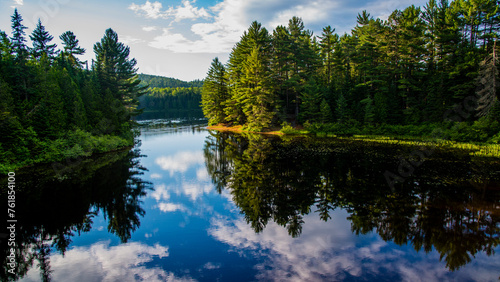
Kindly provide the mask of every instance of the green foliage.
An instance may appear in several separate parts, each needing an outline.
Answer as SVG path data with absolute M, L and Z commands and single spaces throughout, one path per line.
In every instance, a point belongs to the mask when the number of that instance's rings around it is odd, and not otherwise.
M 329 104 L 328 103 L 325 99 L 323 99 L 320 105 L 320 122 L 325 123 L 329 123 L 333 122 L 333 118 L 332 111 Z
M 317 38 L 306 28 L 301 18 L 293 17 L 286 26 L 277 26 L 271 35 L 257 22 L 253 22 L 233 49 L 226 67 L 229 97 L 223 107 L 227 122 L 240 125 L 248 125 L 251 109 L 248 89 L 249 73 L 244 70 L 254 48 L 258 50 L 261 63 L 267 68 L 265 77 L 269 78 L 266 88 L 273 93 L 274 108 L 269 110 L 275 113 L 271 121 L 273 127 L 285 121 L 296 126 L 307 121 L 311 124 L 337 122 L 343 124 L 356 120 L 364 130 L 375 131 L 387 124 L 405 126 L 443 122 L 445 114 L 473 98 L 477 87 L 479 98 L 479 111 L 481 116 L 488 111 L 491 118 L 499 120 L 498 86 L 497 49 L 495 43 L 500 34 L 499 2 L 494 0 L 474 1 L 470 0 L 440 1 L 431 0 L 425 7 L 420 8 L 413 5 L 401 10 L 396 10 L 384 21 L 371 17 L 367 10 L 358 15 L 356 28 L 340 37 L 331 26 L 326 26 Z M 476 140 L 484 140 L 492 135 L 473 134 L 474 128 L 467 135 L 462 127 L 448 137 L 456 139 L 469 138 Z M 464 127 L 471 126 L 478 119 L 477 112 L 469 106 L 467 112 L 460 117 Z
M 86 51 L 78 46 L 79 42 L 70 30 L 60 36 L 65 50 L 56 50 L 56 44 L 49 44 L 53 38 L 39 21 L 30 38 L 32 42 L 31 56 L 28 56 L 21 16 L 15 11 L 12 20 L 13 33 L 11 39 L 0 31 L 0 143 L 1 169 L 12 168 L 32 165 L 36 163 L 58 161 L 68 158 L 75 158 L 116 149 L 133 144 L 134 135 L 130 117 L 136 113 L 137 99 L 142 93 L 142 87 L 138 86 L 140 82 L 137 78 L 134 59 L 128 59 L 129 49 L 118 41 L 118 35 L 111 30 L 107 30 L 105 36 L 95 47 L 97 60 L 92 70 L 84 69 L 77 57 Z
M 246 126 L 249 131 L 262 131 L 270 126 L 275 113 L 275 100 L 272 92 L 270 83 L 269 72 L 266 66 L 266 58 L 262 56 L 257 48 L 254 48 L 248 58 L 243 64 L 243 74 L 240 87 L 238 93 L 243 110 L 247 120 Z
M 195 111 L 201 111 L 200 104 L 202 99 L 201 88 L 183 88 L 179 87 L 177 88 L 149 88 L 144 95 L 139 98 L 140 106 L 148 111 L 156 111 L 169 112 L 178 110 Z
M 308 134 L 309 132 L 305 130 L 300 130 L 296 129 L 290 124 L 286 122 L 283 122 L 281 126 L 280 132 L 284 134 Z
M 209 70 L 203 86 L 201 103 L 204 115 L 209 119 L 209 125 L 213 125 L 225 122 L 226 116 L 224 110 L 225 104 L 229 96 L 227 84 L 226 72 L 225 68 L 219 60 L 215 58 L 212 63 L 210 70 Z
M 25 44 L 26 40 L 25 37 L 25 33 L 24 29 L 28 28 L 22 24 L 22 20 L 23 21 L 22 17 L 18 12 L 17 8 L 16 7 L 13 15 L 12 18 L 12 30 L 13 30 L 11 39 L 13 47 L 13 51 L 17 56 L 19 58 L 25 55 L 27 48 Z
M 151 88 L 180 88 L 203 87 L 203 81 L 199 80 L 193 80 L 195 81 L 188 82 L 173 78 L 159 76 L 143 74 L 139 74 L 139 78 L 141 81 L 141 85 L 145 86 L 149 86 Z
M 40 59 L 44 55 L 50 58 L 54 57 L 56 53 L 56 44 L 49 44 L 53 38 L 45 29 L 45 28 L 42 24 L 40 19 L 39 19 L 36 27 L 30 36 L 33 46 L 30 50 L 32 55 L 36 59 Z

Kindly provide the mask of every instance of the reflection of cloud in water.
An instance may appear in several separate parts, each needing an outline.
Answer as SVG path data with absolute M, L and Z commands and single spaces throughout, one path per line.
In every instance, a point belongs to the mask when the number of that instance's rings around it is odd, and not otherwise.
M 229 220 L 222 217 L 213 220 L 209 233 L 217 239 L 230 245 L 238 251 L 251 251 L 255 257 L 265 255 L 266 261 L 256 266 L 259 271 L 258 280 L 272 281 L 276 280 L 297 281 L 337 281 L 352 277 L 369 280 L 378 277 L 408 281 L 436 281 L 453 279 L 455 273 L 449 273 L 443 262 L 439 262 L 439 254 L 435 252 L 427 254 L 423 251 L 417 253 L 413 251 L 407 252 L 394 248 L 374 234 L 370 234 L 359 237 L 352 234 L 346 211 L 337 211 L 332 214 L 332 219 L 326 223 L 320 220 L 316 213 L 305 215 L 302 236 L 293 239 L 284 228 L 271 221 L 260 234 L 256 234 L 249 224 L 242 220 Z M 468 268 L 460 270 L 461 279 L 476 281 L 494 281 L 495 264 L 498 268 L 500 257 L 489 257 L 482 254 L 477 256 Z
M 200 167 L 196 172 L 197 180 L 200 181 L 210 181 L 211 179 L 206 168 L 204 167 Z
M 144 264 L 152 261 L 154 257 L 162 258 L 169 257 L 168 248 L 158 244 L 150 246 L 136 242 L 133 242 L 116 246 L 109 246 L 109 242 L 98 242 L 88 247 L 76 247 L 66 252 L 64 257 L 59 254 L 51 255 L 50 262 L 53 281 L 163 281 L 192 281 L 192 279 L 186 278 L 178 278 L 172 273 L 167 272 L 158 267 L 150 268 L 145 267 Z M 39 276 L 38 269 L 32 269 L 22 281 L 39 281 Z
M 180 152 L 172 156 L 163 156 L 156 159 L 155 163 L 159 165 L 162 170 L 170 171 L 170 176 L 173 176 L 174 173 L 183 173 L 187 171 L 191 166 L 198 164 L 203 164 L 204 160 L 203 151 L 198 151 L 192 152 L 186 151 L 184 152 Z
M 182 205 L 178 204 L 168 203 L 163 202 L 158 204 L 158 208 L 163 212 L 168 212 L 181 211 L 185 211 L 188 209 Z
M 213 192 L 215 192 L 213 186 L 208 184 L 203 184 L 195 182 L 193 183 L 188 183 L 186 182 L 182 184 L 182 190 L 178 191 L 185 195 L 189 197 L 192 201 L 195 201 L 205 194 L 209 194 Z
M 162 175 L 157 173 L 154 173 L 150 175 L 150 178 L 153 179 L 161 179 L 162 177 Z
M 149 194 L 149 196 L 157 200 L 157 201 L 164 200 L 169 200 L 170 196 L 169 192 L 167 191 L 167 187 L 163 184 L 162 184 L 154 187 L 154 191 Z
M 221 265 L 222 264 L 209 262 L 207 263 L 203 266 L 204 269 L 211 270 L 217 269 L 221 268 Z

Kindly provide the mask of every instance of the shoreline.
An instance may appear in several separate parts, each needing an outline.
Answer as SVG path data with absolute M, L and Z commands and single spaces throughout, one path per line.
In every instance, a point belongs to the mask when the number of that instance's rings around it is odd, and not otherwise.
M 500 144 L 494 144 L 475 142 L 461 142 L 442 139 L 434 139 L 430 137 L 401 136 L 381 135 L 361 135 L 355 134 L 351 136 L 347 136 L 337 135 L 333 133 L 316 134 L 309 132 L 301 132 L 295 128 L 296 133 L 285 133 L 277 130 L 262 132 L 254 132 L 242 129 L 244 126 L 228 126 L 220 124 L 212 126 L 207 126 L 206 130 L 214 130 L 222 132 L 243 133 L 268 135 L 281 136 L 311 136 L 327 138 L 349 139 L 358 141 L 380 143 L 408 146 L 425 146 L 445 148 L 454 149 L 469 150 L 471 155 L 474 156 L 500 158 Z
M 277 135 L 282 136 L 286 135 L 285 133 L 281 132 L 278 130 L 259 132 L 255 132 L 246 130 L 244 130 L 242 125 L 235 126 L 228 126 L 220 124 L 216 125 L 210 126 L 205 127 L 209 130 L 214 130 L 224 132 L 245 133 L 250 133 L 268 135 Z

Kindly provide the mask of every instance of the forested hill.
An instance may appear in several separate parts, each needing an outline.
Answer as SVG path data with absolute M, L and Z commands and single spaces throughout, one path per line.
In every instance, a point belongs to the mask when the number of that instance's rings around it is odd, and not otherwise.
M 140 103 L 139 107 L 143 109 L 143 113 L 137 119 L 171 118 L 203 118 L 201 107 L 201 88 L 204 81 L 198 80 L 188 82 L 173 78 L 141 74 L 139 76 L 143 85 L 149 85 L 145 95 L 139 98 Z
M 203 92 L 203 110 L 210 124 L 242 125 L 249 130 L 261 131 L 288 122 L 307 125 L 314 130 L 334 131 L 352 128 L 352 132 L 385 131 L 389 128 L 413 128 L 416 135 L 429 134 L 437 128 L 468 140 L 485 141 L 496 135 L 500 140 L 499 70 L 500 3 L 496 0 L 468 0 L 442 1 L 431 0 L 422 7 L 410 6 L 403 10 L 396 10 L 385 20 L 372 17 L 368 10 L 358 13 L 357 24 L 350 33 L 336 34 L 334 26 L 325 26 L 319 36 L 307 29 L 301 18 L 293 17 L 286 26 L 278 26 L 270 32 L 258 22 L 253 22 L 232 50 L 227 63 L 214 59 L 204 83 Z
M 94 45 L 95 59 L 90 68 L 78 58 L 87 51 L 79 46 L 79 41 L 73 32 L 68 31 L 59 36 L 63 43 L 61 47 L 53 43 L 54 38 L 45 28 L 40 20 L 29 37 L 32 47 L 27 46 L 27 37 L 22 17 L 16 9 L 12 18 L 12 32 L 9 37 L 6 32 L 0 30 L 0 172 L 6 172 L 19 167 L 48 162 L 64 162 L 59 168 L 66 166 L 65 160 L 71 158 L 74 164 L 76 158 L 91 155 L 96 152 L 105 152 L 134 144 L 133 123 L 130 118 L 137 114 L 138 97 L 143 94 L 144 88 L 140 87 L 136 72 L 136 60 L 129 58 L 130 49 L 119 41 L 118 34 L 111 29 L 106 30 L 101 40 Z
M 178 79 L 153 75 L 143 74 L 139 74 L 139 78 L 141 81 L 141 85 L 147 85 L 151 88 L 176 88 L 181 87 L 185 88 L 194 87 L 200 87 L 204 84 L 202 80 L 196 80 L 189 82 L 183 81 Z

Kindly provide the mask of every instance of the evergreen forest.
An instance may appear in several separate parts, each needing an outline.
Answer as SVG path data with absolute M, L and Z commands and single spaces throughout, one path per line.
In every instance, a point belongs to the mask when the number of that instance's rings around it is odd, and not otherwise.
M 299 17 L 293 17 L 286 26 L 278 26 L 270 32 L 258 22 L 253 22 L 232 50 L 227 64 L 214 58 L 204 81 L 202 96 L 202 108 L 211 125 L 240 126 L 249 131 L 265 131 L 280 128 L 292 131 L 303 126 L 307 131 L 315 133 L 328 132 L 345 135 L 364 134 L 419 136 L 434 136 L 439 129 L 441 138 L 461 141 L 498 143 L 500 127 L 499 80 L 498 67 L 500 15 L 500 2 L 496 0 L 431 0 L 422 7 L 410 6 L 403 10 L 396 10 L 385 20 L 372 17 L 369 12 L 363 11 L 357 15 L 357 24 L 351 32 L 339 35 L 332 26 L 325 26 L 320 35 L 314 35 Z
M 144 110 L 144 113 L 162 113 L 180 116 L 190 116 L 194 114 L 196 116 L 202 116 L 200 104 L 201 104 L 201 88 L 204 81 L 196 80 L 188 82 L 177 79 L 165 77 L 141 74 L 139 76 L 141 84 L 148 87 L 144 95 L 139 98 L 140 106 L 138 106 Z
M 79 46 L 79 41 L 73 32 L 68 31 L 59 36 L 63 46 L 57 46 L 52 35 L 45 28 L 40 20 L 30 35 L 26 35 L 22 17 L 16 8 L 11 20 L 12 28 L 10 37 L 5 31 L 0 31 L 0 159 L 0 170 L 4 171 L 37 163 L 52 162 L 114 150 L 134 145 L 134 134 L 132 116 L 139 114 L 138 105 L 138 97 L 143 94 L 145 87 L 141 85 L 137 75 L 136 60 L 129 58 L 130 48 L 119 41 L 117 33 L 111 29 L 106 30 L 101 40 L 94 45 L 95 60 L 83 62 L 78 58 L 87 51 Z

